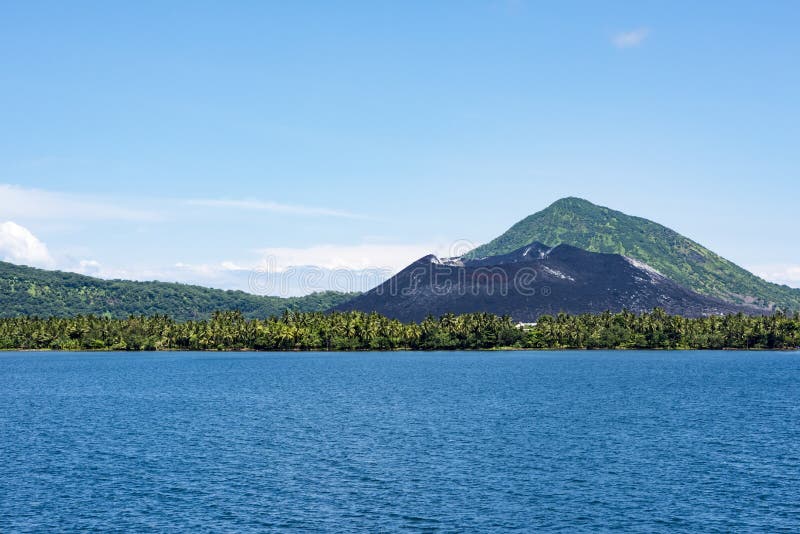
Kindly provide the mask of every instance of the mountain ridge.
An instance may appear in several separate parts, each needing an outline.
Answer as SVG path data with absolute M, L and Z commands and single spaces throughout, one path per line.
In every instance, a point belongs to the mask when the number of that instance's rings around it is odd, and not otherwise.
M 498 237 L 466 254 L 466 258 L 474 259 L 507 253 L 527 243 L 537 241 L 552 246 L 564 243 L 592 252 L 621 254 L 646 263 L 666 276 L 698 293 L 738 304 L 754 304 L 771 310 L 800 311 L 800 290 L 766 281 L 690 239 L 659 223 L 594 204 L 578 197 L 567 197 L 558 200 L 546 208 L 519 221 Z
M 553 278 L 553 287 L 561 289 L 562 306 L 553 299 L 547 301 L 550 311 L 576 313 L 600 311 L 598 302 L 612 309 L 629 309 L 629 300 L 635 310 L 644 311 L 660 302 L 654 291 L 663 291 L 669 305 L 661 306 L 681 314 L 681 307 L 674 302 L 683 302 L 689 312 L 696 315 L 706 308 L 712 313 L 763 313 L 777 310 L 800 311 L 800 290 L 766 282 L 699 244 L 658 223 L 600 206 L 576 197 L 566 197 L 521 220 L 495 239 L 458 258 L 438 258 L 429 254 L 411 265 L 440 265 L 438 274 L 448 276 L 444 269 L 491 269 L 500 266 L 515 275 L 526 263 L 553 258 L 565 263 L 562 267 L 573 270 L 571 289 Z M 325 292 L 300 297 L 280 298 L 167 282 L 141 282 L 100 279 L 73 273 L 45 270 L 0 261 L 0 318 L 27 315 L 51 317 L 91 314 L 122 318 L 132 315 L 168 314 L 177 320 L 206 318 L 216 310 L 240 310 L 248 318 L 259 318 L 288 311 L 322 311 L 332 309 L 357 309 L 347 304 L 356 294 Z M 493 305 L 487 307 L 457 299 L 457 306 L 436 308 L 437 313 L 484 311 L 504 314 L 506 310 L 495 295 L 485 295 Z M 517 317 L 531 317 L 523 308 L 529 304 L 542 313 L 541 303 L 522 302 L 513 303 Z M 547 262 L 540 261 L 535 273 L 541 280 L 551 279 L 553 275 Z M 648 279 L 661 289 L 642 292 L 635 281 Z M 595 288 L 585 287 L 585 281 L 592 279 L 599 285 Z M 420 316 L 414 310 L 405 310 L 404 316 Z M 653 273 L 666 280 L 655 283 Z M 607 297 L 600 289 L 610 291 L 615 297 Z M 404 306 L 413 306 L 412 300 L 406 299 Z M 601 255 L 619 256 L 613 261 Z M 481 288 L 469 281 L 466 286 Z M 363 303 L 370 299 L 356 297 Z
M 105 280 L 75 273 L 47 270 L 0 261 L 0 318 L 33 315 L 44 317 L 65 317 L 77 315 L 105 315 L 115 318 L 125 318 L 131 315 L 168 315 L 177 320 L 208 318 L 216 310 L 240 310 L 246 318 L 262 318 L 288 311 L 323 311 L 355 296 L 349 293 L 323 292 L 300 297 L 279 297 L 254 295 L 240 291 L 215 289 L 194 285 L 154 281 Z

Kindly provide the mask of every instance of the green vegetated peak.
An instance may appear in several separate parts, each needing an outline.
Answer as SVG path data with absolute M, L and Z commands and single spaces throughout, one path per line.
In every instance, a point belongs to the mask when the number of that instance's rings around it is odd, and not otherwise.
M 699 293 L 720 298 L 729 302 L 756 304 L 771 309 L 800 310 L 800 290 L 765 281 L 690 239 L 658 223 L 598 205 L 577 197 L 568 197 L 558 200 L 546 208 L 519 221 L 497 238 L 471 251 L 467 257 L 478 258 L 507 253 L 534 241 L 554 246 L 564 243 L 594 252 L 621 254 L 646 263 L 671 279 Z

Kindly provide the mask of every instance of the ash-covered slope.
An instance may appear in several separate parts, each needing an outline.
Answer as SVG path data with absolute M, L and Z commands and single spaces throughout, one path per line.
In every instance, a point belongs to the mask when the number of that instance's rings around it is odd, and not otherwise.
M 762 313 L 764 309 L 729 303 L 694 292 L 674 282 L 645 264 L 618 254 L 593 253 L 563 244 L 554 248 L 535 242 L 508 253 L 479 259 L 458 258 L 441 260 L 431 255 L 421 258 L 383 284 L 335 308 L 341 310 L 373 311 L 405 321 L 419 321 L 429 315 L 437 316 L 447 313 L 489 312 L 500 315 L 509 315 L 519 321 L 535 321 L 540 315 L 564 312 L 572 314 L 627 310 L 638 313 L 661 307 L 669 313 L 691 317 L 730 313 Z

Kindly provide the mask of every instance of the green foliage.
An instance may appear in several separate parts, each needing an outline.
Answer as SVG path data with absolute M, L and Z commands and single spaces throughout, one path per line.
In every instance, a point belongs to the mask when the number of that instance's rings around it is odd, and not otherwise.
M 287 310 L 300 311 L 320 311 L 329 309 L 352 298 L 354 294 L 331 292 L 316 293 L 302 297 L 284 298 L 252 295 L 241 291 L 227 291 L 182 284 L 158 282 L 108 281 L 71 273 L 44 270 L 0 262 L 0 317 L 31 315 L 43 317 L 66 317 L 91 314 L 119 318 L 135 315 L 167 315 L 179 321 L 207 318 L 216 310 L 239 309 L 247 319 L 280 314 Z
M 679 316 L 670 316 L 659 308 L 650 313 L 638 315 L 629 312 L 594 314 L 571 316 L 564 314 L 540 317 L 535 327 L 527 330 L 521 345 L 533 348 L 595 349 L 787 349 L 800 348 L 800 314 L 789 316 L 779 313 L 769 316 L 747 316 L 742 314 L 689 319 Z
M 179 322 L 163 315 L 135 316 L 123 319 L 85 315 L 68 318 L 17 317 L 0 319 L 0 349 L 11 350 L 45 349 L 62 350 L 390 350 L 398 349 L 433 350 L 489 349 L 510 347 L 544 349 L 781 349 L 800 348 L 800 314 L 751 317 L 744 314 L 693 319 L 667 315 L 663 310 L 658 309 L 649 314 L 637 315 L 629 312 L 571 316 L 565 314 L 541 317 L 535 326 L 518 328 L 509 317 L 500 317 L 484 313 L 430 317 L 419 323 L 403 323 L 374 313 L 368 314 L 362 312 L 306 313 L 286 311 L 281 316 L 249 320 L 240 312 L 216 312 L 207 320 Z
M 635 217 L 576 198 L 565 198 L 517 223 L 501 236 L 471 252 L 468 257 L 475 258 L 507 253 L 535 241 L 551 246 L 564 243 L 593 252 L 622 254 L 646 263 L 671 279 L 699 293 L 735 303 L 753 303 L 771 309 L 800 310 L 800 290 L 767 282 L 689 239 L 663 226 L 643 218 Z
M 489 314 L 447 315 L 437 319 L 429 318 L 418 324 L 407 324 L 372 313 L 348 312 L 327 314 L 319 312 L 304 313 L 287 311 L 278 317 L 248 320 L 239 312 L 216 312 L 207 320 L 179 322 L 165 316 L 133 316 L 125 319 L 91 316 L 43 319 L 32 317 L 0 318 L 0 349 L 109 350 L 243 350 L 389 350 L 401 348 L 426 349 L 480 349 L 512 345 L 522 339 L 523 334 L 508 317 L 499 317 Z

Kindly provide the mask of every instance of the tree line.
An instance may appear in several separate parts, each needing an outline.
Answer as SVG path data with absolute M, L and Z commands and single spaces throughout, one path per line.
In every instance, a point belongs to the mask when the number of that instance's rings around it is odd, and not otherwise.
M 637 315 L 629 312 L 596 314 L 543 316 L 533 325 L 517 325 L 510 318 L 484 313 L 430 317 L 418 323 L 405 323 L 373 313 L 353 312 L 288 312 L 264 319 L 247 319 L 240 311 L 215 312 L 209 319 L 180 322 L 164 315 L 134 316 L 124 319 L 87 315 L 64 318 L 17 317 L 0 319 L 0 350 L 274 350 L 447 350 L 513 348 L 544 349 L 790 349 L 800 347 L 800 314 L 761 316 L 730 315 L 693 318 L 669 315 L 657 308 L 651 313 Z

